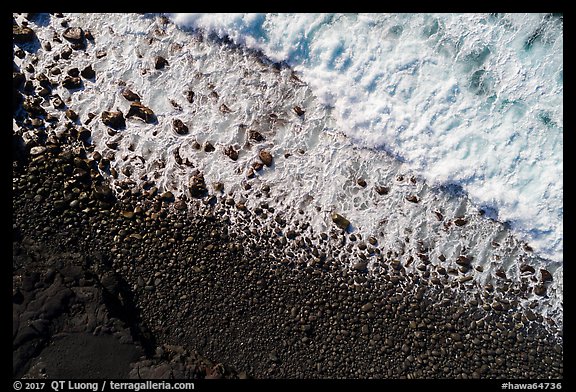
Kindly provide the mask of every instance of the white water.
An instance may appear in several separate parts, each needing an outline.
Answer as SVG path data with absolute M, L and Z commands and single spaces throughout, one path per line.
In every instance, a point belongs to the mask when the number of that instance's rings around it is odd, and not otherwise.
M 488 15 L 484 14 L 376 14 L 363 15 L 305 14 L 176 14 L 171 16 L 178 25 L 204 29 L 262 51 L 275 61 L 286 61 L 298 71 L 321 103 L 332 107 L 337 126 L 360 145 L 388 150 L 407 161 L 410 167 L 433 184 L 460 184 L 478 206 L 490 207 L 497 211 L 499 220 L 506 221 L 543 256 L 559 262 L 563 261 L 563 154 L 563 34 L 561 20 L 540 14 Z M 538 30 L 540 35 L 527 45 Z
M 89 43 L 86 52 L 75 52 L 69 64 L 81 69 L 91 63 L 97 74 L 95 82 L 85 81 L 83 89 L 72 93 L 62 88 L 54 89 L 83 120 L 90 111 L 99 116 L 89 125 L 96 148 L 106 156 L 111 151 L 105 144 L 113 140 L 119 143 L 112 166 L 119 170 L 119 180 L 154 179 L 161 190 L 172 190 L 176 195 L 187 194 L 187 184 L 193 170 L 203 171 L 207 183 L 224 182 L 224 191 L 253 208 L 263 200 L 254 196 L 264 183 L 271 186 L 269 204 L 286 213 L 286 217 L 308 221 L 319 231 L 333 227 L 329 212 L 336 211 L 350 219 L 354 231 L 376 236 L 384 253 L 389 251 L 404 262 L 411 256 L 417 258 L 418 248 L 426 247 L 434 263 L 442 253 L 450 264 L 461 254 L 474 255 L 474 264 L 485 270 L 473 274 L 479 284 L 491 282 L 497 269 L 503 268 L 511 278 L 518 279 L 521 262 L 549 270 L 554 276 L 543 313 L 562 321 L 562 79 L 562 34 L 555 21 L 542 22 L 546 33 L 526 52 L 520 47 L 543 20 L 542 16 L 516 15 L 496 18 L 473 15 L 383 15 L 363 16 L 297 15 L 250 15 L 172 16 L 179 25 L 202 27 L 250 47 L 262 49 L 269 58 L 288 61 L 297 72 L 285 67 L 278 70 L 254 56 L 207 39 L 203 33 L 183 31 L 152 16 L 127 14 L 79 14 L 71 20 L 94 33 L 95 44 Z M 101 111 L 120 109 L 126 115 L 130 103 L 121 96 L 121 82 L 138 94 L 159 118 L 156 125 L 129 118 L 126 129 L 111 137 L 99 118 Z M 274 155 L 274 164 L 247 180 L 246 173 L 263 147 Z M 47 73 L 58 46 L 54 43 L 52 53 L 39 49 L 36 69 Z M 51 39 L 55 31 L 64 30 L 53 20 L 36 32 L 42 38 Z M 181 136 L 172 131 L 172 119 L 179 118 L 189 127 L 189 135 Z M 246 144 L 246 130 L 258 130 L 267 140 Z M 470 82 L 479 67 L 485 67 L 492 81 Z M 212 143 L 217 150 L 210 153 L 192 148 L 195 141 Z M 155 55 L 163 55 L 170 64 L 163 70 L 154 70 Z M 236 163 L 221 152 L 228 145 L 240 151 Z M 478 214 L 481 206 L 491 218 L 511 222 L 512 232 L 500 223 Z M 463 215 L 469 222 L 461 228 L 449 223 Z M 388 195 L 380 195 L 374 190 L 377 185 L 389 187 Z M 184 94 L 188 90 L 195 91 L 194 103 L 189 103 Z M 296 104 L 307 112 L 301 118 L 292 111 Z M 175 151 L 193 167 L 176 163 Z M 490 55 L 471 57 L 486 46 Z M 97 50 L 106 50 L 107 56 L 95 59 Z M 417 204 L 405 200 L 414 194 L 420 198 Z M 525 250 L 521 239 L 525 239 L 535 251 Z M 458 184 L 465 192 L 454 192 L 450 184 Z M 355 182 L 359 177 L 367 182 L 365 189 Z M 231 109 L 230 114 L 220 111 L 222 103 Z

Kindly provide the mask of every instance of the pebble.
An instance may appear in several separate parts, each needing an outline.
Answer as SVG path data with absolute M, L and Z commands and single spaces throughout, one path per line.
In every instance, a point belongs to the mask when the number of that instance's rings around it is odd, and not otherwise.
M 78 114 L 74 111 L 70 109 L 67 109 L 65 113 L 66 117 L 71 120 L 74 121 L 76 121 L 78 118 Z
M 172 123 L 172 126 L 175 132 L 180 135 L 185 135 L 189 133 L 189 130 L 187 126 L 179 119 L 174 119 Z
M 368 262 L 359 261 L 354 263 L 352 268 L 357 271 L 362 271 L 366 270 Z
M 350 221 L 341 215 L 337 213 L 332 213 L 331 216 L 332 221 L 341 229 L 343 230 L 347 230 L 350 224 Z
M 82 28 L 78 27 L 69 27 L 63 32 L 62 36 L 66 39 L 75 42 L 82 40 L 84 37 L 84 32 Z
M 465 225 L 468 221 L 462 217 L 458 217 L 453 221 L 455 225 L 460 226 L 461 226 Z
M 154 65 L 155 69 L 159 70 L 164 68 L 164 67 L 168 65 L 168 62 L 164 57 L 160 56 L 156 56 L 154 60 Z
M 114 129 L 118 129 L 124 127 L 125 127 L 125 120 L 122 112 L 121 111 L 111 112 L 107 111 L 103 111 L 101 115 L 102 122 L 106 125 L 109 126 Z
M 263 164 L 269 167 L 272 165 L 273 158 L 271 154 L 268 151 L 264 150 L 260 150 L 259 155 L 259 157 Z
M 174 198 L 174 196 L 172 192 L 168 191 L 161 193 L 160 197 L 165 200 L 173 200 Z
M 549 271 L 545 269 L 541 269 L 540 271 L 541 275 L 541 281 L 544 282 L 551 282 L 553 281 L 553 277 L 552 275 Z
M 67 76 L 63 79 L 62 84 L 62 86 L 68 89 L 76 89 L 81 87 L 82 83 L 80 78 L 78 77 Z
M 92 65 L 89 65 L 83 69 L 80 74 L 81 74 L 82 77 L 86 79 L 94 79 L 96 75 L 96 74 L 93 68 L 92 69 Z
M 544 285 L 540 284 L 539 284 L 534 287 L 534 293 L 539 296 L 543 296 L 546 295 L 546 288 Z
M 129 89 L 128 88 L 124 88 L 121 93 L 124 98 L 129 101 L 140 101 L 140 96 Z
M 373 304 L 370 302 L 368 302 L 361 307 L 361 311 L 366 312 L 368 312 L 373 309 Z
M 413 203 L 417 203 L 419 202 L 419 198 L 417 196 L 413 195 L 410 195 L 406 197 L 406 201 L 407 199 L 408 201 Z
M 153 111 L 149 108 L 145 106 L 138 101 L 133 101 L 135 102 L 131 102 L 129 110 L 127 114 L 126 113 L 126 118 L 137 117 L 143 120 L 147 123 L 151 123 L 155 121 L 155 115 Z
M 31 28 L 14 25 L 13 28 L 13 33 L 12 37 L 14 41 L 14 42 L 19 43 L 23 43 L 21 44 L 32 42 L 36 39 L 36 35 L 35 33 Z
M 47 148 L 43 146 L 35 146 L 30 149 L 30 155 L 35 156 L 37 156 L 43 154 L 47 151 Z
M 303 116 L 305 113 L 305 112 L 302 108 L 298 106 L 294 106 L 293 109 L 295 113 L 299 116 Z
M 232 146 L 229 146 L 224 149 L 224 154 L 228 156 L 231 160 L 236 161 L 238 161 L 237 160 L 239 156 L 238 151 L 233 148 Z

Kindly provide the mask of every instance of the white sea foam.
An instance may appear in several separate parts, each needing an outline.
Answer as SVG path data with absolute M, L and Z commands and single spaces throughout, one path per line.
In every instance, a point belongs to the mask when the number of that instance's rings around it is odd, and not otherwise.
M 477 205 L 496 209 L 500 221 L 508 221 L 517 232 L 545 257 L 559 262 L 563 261 L 563 138 L 563 24 L 555 17 L 538 14 L 489 15 L 483 14 L 344 14 L 173 14 L 172 19 L 181 26 L 200 28 L 260 50 L 276 61 L 285 61 L 296 69 L 322 104 L 332 106 L 337 126 L 360 145 L 388 150 L 407 161 L 412 169 L 427 179 L 430 184 L 456 183 L 462 186 Z
M 76 14 L 72 20 L 95 35 L 95 43 L 72 58 L 70 65 L 81 69 L 91 63 L 97 74 L 95 82 L 85 81 L 83 89 L 72 93 L 60 86 L 54 89 L 83 120 L 89 114 L 118 108 L 126 113 L 130 104 L 120 94 L 125 85 L 142 97 L 142 103 L 156 112 L 157 125 L 130 118 L 125 129 L 112 136 L 98 118 L 90 123 L 94 145 L 106 156 L 112 151 L 105 143 L 118 141 L 112 166 L 119 171 L 119 181 L 153 179 L 160 188 L 184 195 L 193 169 L 203 171 L 207 184 L 222 182 L 226 193 L 254 208 L 262 201 L 244 189 L 247 182 L 255 190 L 268 183 L 271 188 L 269 203 L 285 214 L 288 221 L 304 219 L 319 231 L 332 227 L 331 210 L 345 215 L 352 223 L 352 230 L 377 237 L 380 248 L 405 262 L 424 251 L 435 264 L 442 254 L 450 264 L 460 255 L 474 255 L 474 265 L 483 267 L 473 275 L 479 284 L 492 282 L 495 270 L 502 269 L 511 277 L 518 279 L 522 262 L 548 269 L 554 276 L 542 312 L 562 321 L 562 82 L 553 76 L 561 67 L 561 37 L 544 35 L 532 44 L 534 52 L 550 45 L 550 54 L 537 63 L 530 53 L 515 57 L 506 48 L 525 39 L 542 17 L 517 15 L 494 18 L 471 15 L 356 15 L 173 15 L 178 24 L 203 28 L 265 52 L 274 61 L 287 60 L 298 72 L 286 67 L 273 67 L 257 56 L 211 41 L 199 32 L 186 32 L 147 15 L 117 14 Z M 494 82 L 470 86 L 470 77 L 480 65 L 470 65 L 466 59 L 484 42 L 491 52 L 483 62 Z M 248 179 L 245 175 L 263 147 L 273 154 L 275 163 Z M 56 45 L 51 53 L 39 48 L 36 71 L 48 73 Z M 189 135 L 179 136 L 172 129 L 172 119 L 179 118 L 189 127 Z M 51 39 L 58 27 L 51 23 L 37 31 L 41 38 Z M 170 63 L 164 70 L 154 70 L 154 56 L 163 55 Z M 211 142 L 217 149 L 212 153 L 194 149 L 194 142 Z M 247 130 L 257 130 L 266 138 L 263 142 L 247 141 Z M 222 151 L 232 145 L 239 153 L 238 161 L 232 161 Z M 463 215 L 469 223 L 458 227 L 451 222 Z M 512 221 L 513 233 L 504 224 L 486 217 Z M 519 239 L 525 237 L 536 252 L 528 251 Z M 195 102 L 189 103 L 184 92 L 193 90 Z M 388 195 L 377 194 L 376 186 L 388 187 Z M 294 105 L 306 110 L 303 117 L 294 113 Z M 95 60 L 97 50 L 106 50 L 106 56 Z M 547 30 L 555 28 L 550 22 L 541 21 Z M 359 178 L 366 180 L 366 188 L 356 184 Z M 176 154 L 191 166 L 177 163 Z M 220 109 L 223 103 L 231 110 L 228 114 Z M 418 204 L 406 200 L 416 194 Z M 546 126 L 538 115 L 546 114 Z M 507 47 L 497 40 L 509 39 Z M 537 298 L 532 293 L 525 301 Z

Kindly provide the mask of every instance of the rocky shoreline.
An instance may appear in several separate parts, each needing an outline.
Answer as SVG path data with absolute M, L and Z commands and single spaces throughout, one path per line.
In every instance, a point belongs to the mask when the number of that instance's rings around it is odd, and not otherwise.
M 329 233 L 314 233 L 304 221 L 284 233 L 286 221 L 264 201 L 271 188 L 263 187 L 259 193 L 263 201 L 259 210 L 252 210 L 216 190 L 208 189 L 201 176 L 191 178 L 189 199 L 177 198 L 170 192 L 160 192 L 151 180 L 140 185 L 125 182 L 113 191 L 109 162 L 90 144 L 89 122 L 104 121 L 114 128 L 114 114 L 108 112 L 82 121 L 51 94 L 50 80 L 19 69 L 14 63 L 13 197 L 13 376 L 36 378 L 78 377 L 113 378 L 511 378 L 563 378 L 562 331 L 558 331 L 541 315 L 518 304 L 519 289 L 505 280 L 500 286 L 485 289 L 481 295 L 466 295 L 461 282 L 451 283 L 446 276 L 431 276 L 425 267 L 418 273 L 407 272 L 397 260 L 385 260 L 378 277 L 366 269 L 366 258 L 381 254 L 376 241 L 346 232 L 342 215 L 334 218 L 335 227 Z M 22 48 L 48 44 L 14 21 L 14 56 L 34 56 Z M 81 50 L 91 33 L 65 30 L 71 50 Z M 66 83 L 72 89 L 92 74 L 84 69 L 66 76 Z M 153 121 L 148 108 L 133 105 L 132 115 Z M 262 215 L 275 216 L 275 228 L 259 223 Z M 65 131 L 57 134 L 53 130 L 63 122 Z M 350 258 L 351 269 L 339 261 Z M 545 276 L 539 286 L 545 290 Z

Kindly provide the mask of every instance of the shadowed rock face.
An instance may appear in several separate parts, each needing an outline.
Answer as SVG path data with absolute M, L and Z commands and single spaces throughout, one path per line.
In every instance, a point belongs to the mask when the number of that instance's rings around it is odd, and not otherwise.
M 178 119 L 174 119 L 172 125 L 175 132 L 180 135 L 184 135 L 188 134 L 189 131 L 188 128 L 182 121 Z

